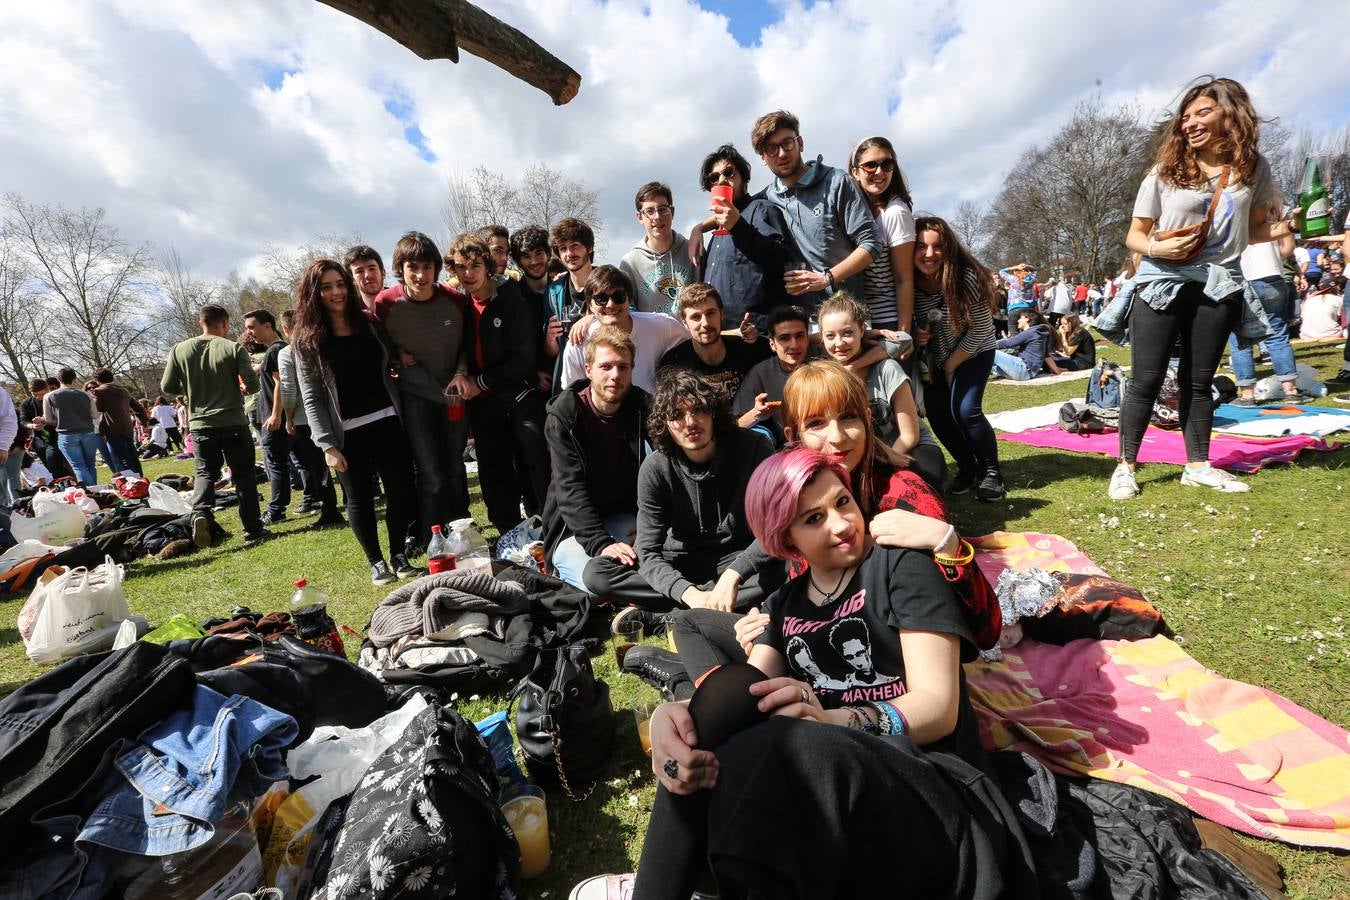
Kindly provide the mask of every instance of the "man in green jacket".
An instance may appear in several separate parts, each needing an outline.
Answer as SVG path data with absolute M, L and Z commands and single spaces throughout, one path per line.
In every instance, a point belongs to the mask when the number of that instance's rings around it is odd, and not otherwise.
M 239 512 L 246 542 L 258 541 L 271 535 L 262 525 L 255 471 L 256 452 L 244 411 L 243 395 L 258 392 L 259 382 L 245 347 L 226 338 L 229 326 L 228 310 L 210 303 L 199 310 L 200 335 L 178 343 L 171 351 L 160 386 L 164 394 L 186 394 L 196 465 L 193 510 L 213 518 L 215 487 L 224 463 L 229 464 L 239 500 Z

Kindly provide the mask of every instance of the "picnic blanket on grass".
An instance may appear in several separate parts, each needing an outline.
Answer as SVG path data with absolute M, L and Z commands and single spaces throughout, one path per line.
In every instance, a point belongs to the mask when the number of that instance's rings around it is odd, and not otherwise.
M 1294 435 L 1270 438 L 1261 438 L 1216 432 L 1211 439 L 1210 461 L 1214 466 L 1234 472 L 1247 473 L 1255 472 L 1267 464 L 1292 462 L 1304 451 L 1331 451 L 1339 448 L 1339 443 L 1311 435 Z M 1076 434 L 1063 432 L 1056 424 L 1014 433 L 998 433 L 999 440 L 1034 446 L 1084 453 L 1093 453 L 1115 458 L 1119 453 L 1119 434 Z M 1158 462 L 1180 465 L 1187 463 L 1183 435 L 1178 431 L 1168 431 L 1149 425 L 1143 438 L 1138 459 L 1141 464 Z
M 1082 370 L 1065 372 L 1058 375 L 1039 375 L 1024 381 L 1019 381 L 1005 378 L 993 379 L 988 383 L 992 386 L 996 385 L 1020 387 L 1025 386 L 1042 386 L 1050 384 L 1087 379 L 1091 373 L 1091 368 Z
M 1058 423 L 1060 409 L 1067 400 L 1058 400 L 1042 405 L 994 413 L 987 413 L 986 417 L 992 426 L 1000 431 L 1015 433 L 1034 428 Z
M 1137 641 L 1078 640 L 1061 647 L 1027 640 L 1005 650 L 1001 662 L 974 661 L 965 667 L 969 693 L 987 748 L 1025 750 L 1056 770 L 1127 784 L 1167 796 L 1200 815 L 1244 833 L 1302 846 L 1350 849 L 1350 734 L 1269 690 L 1224 678 L 1206 669 L 1171 639 L 1160 636 Z M 972 540 L 987 578 L 996 579 L 1001 569 L 1036 567 L 1096 574 L 1101 571 L 1068 541 L 1055 535 L 997 533 Z
M 1350 410 L 1327 407 L 1293 404 L 1258 407 L 1241 407 L 1225 404 L 1216 408 L 1213 423 L 1217 432 L 1255 436 L 1310 435 L 1320 437 L 1339 431 L 1350 429 Z

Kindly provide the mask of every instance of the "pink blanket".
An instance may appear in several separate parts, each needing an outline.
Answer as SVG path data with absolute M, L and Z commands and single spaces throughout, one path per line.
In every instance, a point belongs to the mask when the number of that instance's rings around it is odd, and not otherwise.
M 1295 435 L 1273 438 L 1257 438 L 1216 432 L 1211 439 L 1210 458 L 1212 465 L 1234 472 L 1248 473 L 1257 471 L 1266 464 L 1292 462 L 1305 450 L 1331 451 L 1339 448 L 1339 444 L 1315 436 Z M 1034 446 L 1117 457 L 1119 453 L 1119 434 L 1080 435 L 1063 432 L 1056 424 L 1014 433 L 998 433 L 998 439 Z M 1145 433 L 1138 460 L 1143 463 L 1160 462 L 1181 465 L 1187 463 L 1183 436 L 1180 432 L 1162 430 L 1150 425 Z
M 1350 849 L 1350 734 L 1268 690 L 1227 679 L 1203 667 L 1171 639 L 1157 637 L 1139 641 L 1075 641 L 1062 647 L 1027 640 L 1005 650 L 1002 662 L 973 661 L 964 668 L 986 747 L 1024 749 L 1057 770 L 1129 784 L 1170 797 L 1207 818 L 1246 833 L 1298 845 Z M 997 532 L 973 539 L 984 575 L 993 583 L 1004 568 L 1101 573 L 1069 540 L 1049 534 Z

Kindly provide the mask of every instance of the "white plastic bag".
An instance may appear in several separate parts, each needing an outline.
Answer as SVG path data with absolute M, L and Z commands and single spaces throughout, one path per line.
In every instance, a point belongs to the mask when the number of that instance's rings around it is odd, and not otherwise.
M 36 587 L 30 601 L 39 604 L 30 637 L 26 642 L 28 658 L 37 663 L 52 664 L 71 657 L 107 649 L 113 644 L 122 621 L 131 615 L 122 589 L 123 567 L 107 556 L 105 562 L 91 571 L 83 567 L 71 569 Z
M 176 491 L 167 485 L 159 482 L 152 482 L 149 486 L 148 501 L 151 508 L 173 513 L 177 515 L 184 515 L 192 512 L 192 505 Z
M 62 504 L 71 505 L 88 515 L 99 513 L 99 507 L 96 501 L 81 488 L 69 488 L 59 492 L 40 490 L 34 495 L 31 506 L 35 516 L 40 516 L 56 509 Z
M 0 573 L 24 560 L 43 556 L 49 553 L 58 553 L 64 550 L 63 546 L 46 544 L 40 541 L 30 539 L 23 541 L 12 546 L 0 555 Z
M 317 727 L 310 738 L 287 753 L 286 764 L 294 779 L 301 780 L 316 775 L 320 776 L 288 795 L 275 810 L 270 837 L 263 853 L 266 882 L 283 890 L 286 896 L 294 896 L 304 872 L 304 863 L 315 826 L 333 801 L 354 791 L 362 781 L 369 766 L 402 735 L 410 723 L 428 704 L 423 694 L 415 694 L 396 710 L 359 729 L 336 726 Z
M 86 521 L 85 515 L 79 508 L 67 503 L 56 503 L 49 512 L 31 517 L 16 515 L 11 518 L 10 531 L 18 542 L 36 541 L 49 545 L 60 546 L 70 543 L 83 537 Z
M 53 479 L 52 472 L 40 461 L 36 460 L 21 470 L 21 486 L 26 487 L 32 487 L 44 485 L 50 483 Z

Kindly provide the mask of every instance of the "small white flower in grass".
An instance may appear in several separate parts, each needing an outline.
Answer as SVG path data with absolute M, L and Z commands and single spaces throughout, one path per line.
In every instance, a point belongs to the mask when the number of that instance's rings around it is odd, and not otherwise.
M 431 880 L 432 870 L 432 866 L 421 866 L 410 871 L 405 877 L 403 884 L 404 888 L 410 890 L 420 890 L 427 886 Z
M 371 858 L 369 865 L 370 880 L 372 889 L 381 891 L 386 889 L 394 875 L 394 866 L 384 855 L 377 855 Z
M 639 804 L 639 799 L 637 795 L 630 793 L 627 797 L 627 806 L 631 808 L 636 808 Z

